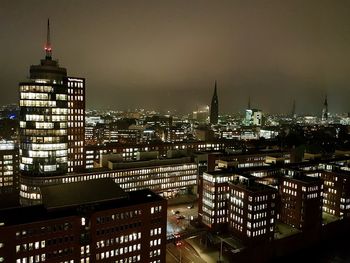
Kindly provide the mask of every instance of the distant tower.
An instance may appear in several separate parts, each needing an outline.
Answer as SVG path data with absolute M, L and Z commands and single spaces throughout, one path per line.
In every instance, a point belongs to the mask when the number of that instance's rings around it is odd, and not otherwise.
M 291 116 L 291 118 L 296 118 L 296 103 L 294 98 L 293 102 Z
M 217 87 L 217 81 L 215 80 L 214 94 L 213 95 L 211 103 L 210 114 L 210 123 L 213 124 L 217 124 L 218 122 L 218 104 Z
M 326 94 L 324 104 L 322 112 L 322 121 L 327 121 L 328 119 L 328 105 L 327 96 Z
M 251 100 L 249 95 L 248 100 L 248 102 L 247 109 L 251 109 Z

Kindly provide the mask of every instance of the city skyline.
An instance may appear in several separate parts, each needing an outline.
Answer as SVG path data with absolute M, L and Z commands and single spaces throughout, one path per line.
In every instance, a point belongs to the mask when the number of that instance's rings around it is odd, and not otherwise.
M 3 87 L 10 87 L 14 77 L 16 82 L 15 105 L 7 102 L 14 95 L 11 88 L 4 90 L 0 102 L 0 262 L 32 263 L 37 262 L 138 262 L 161 263 L 190 262 L 283 262 L 297 256 L 294 261 L 336 260 L 349 263 L 350 254 L 339 249 L 337 243 L 349 244 L 350 219 L 350 111 L 347 107 L 349 77 L 346 38 L 348 21 L 346 3 L 329 4 L 326 0 L 280 2 L 276 0 L 256 1 L 157 1 L 136 2 L 78 0 L 14 2 L 6 1 L 3 15 L 0 9 L 0 35 L 4 32 L 0 47 L 3 51 L 0 60 Z M 39 39 L 44 39 L 41 49 L 35 46 Z
M 350 24 L 346 16 L 350 6 L 346 3 L 330 4 L 326 2 L 295 2 L 281 5 L 276 0 L 265 3 L 251 3 L 223 2 L 219 4 L 198 2 L 173 2 L 163 3 L 155 1 L 145 4 L 110 2 L 98 6 L 94 2 L 56 3 L 39 1 L 26 3 L 7 1 L 3 6 L 2 22 L 4 39 L 0 45 L 2 49 L 8 51 L 2 53 L 3 90 L 7 92 L 0 100 L 1 105 L 17 101 L 16 83 L 26 75 L 26 65 L 35 63 L 37 57 L 41 57 L 45 40 L 45 22 L 47 18 L 40 15 L 44 13 L 51 18 L 53 55 L 54 59 L 59 59 L 62 66 L 69 66 L 73 74 L 87 76 L 88 93 L 87 108 L 111 108 L 124 110 L 140 106 L 157 110 L 175 110 L 189 112 L 201 105 L 209 105 L 212 92 L 212 83 L 216 78 L 219 82 L 218 90 L 221 95 L 220 104 L 220 114 L 241 111 L 245 108 L 247 97 L 251 97 L 253 106 L 272 113 L 290 112 L 295 98 L 297 113 L 318 113 L 322 111 L 324 95 L 328 94 L 330 112 L 347 112 L 346 99 L 349 94 L 347 90 L 350 80 L 347 74 L 349 67 L 349 39 L 345 33 Z

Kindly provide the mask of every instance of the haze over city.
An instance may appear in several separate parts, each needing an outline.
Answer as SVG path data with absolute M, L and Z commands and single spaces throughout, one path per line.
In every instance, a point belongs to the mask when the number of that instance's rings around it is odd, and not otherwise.
M 192 112 L 197 106 L 209 104 L 213 92 L 214 80 L 218 79 L 218 94 L 220 101 L 220 113 L 243 111 L 250 95 L 252 105 L 271 113 L 290 112 L 295 98 L 297 113 L 320 113 L 325 94 L 328 93 L 329 112 L 349 112 L 347 101 L 349 97 L 350 71 L 350 21 L 348 17 L 350 5 L 347 1 L 196 1 L 8 1 L 2 0 L 0 14 L 1 55 L 0 64 L 2 76 L 0 104 L 17 102 L 18 96 L 18 81 L 28 75 L 28 65 L 36 64 L 43 54 L 47 16 L 51 18 L 53 57 L 60 59 L 60 65 L 69 68 L 69 74 L 87 76 L 87 108 L 132 109 L 138 107 L 160 110 L 177 110 L 181 113 Z
M 246 263 L 301 262 L 350 263 L 350 111 L 349 107 L 350 5 L 347 1 L 279 1 L 275 0 L 235 1 L 92 1 L 91 0 L 0 1 L 0 55 L 0 263 L 71 262 L 210 263 Z

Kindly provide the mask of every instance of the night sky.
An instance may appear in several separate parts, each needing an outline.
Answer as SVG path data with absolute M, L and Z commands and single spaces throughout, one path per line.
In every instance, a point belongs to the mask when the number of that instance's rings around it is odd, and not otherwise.
M 268 112 L 290 112 L 295 98 L 297 113 L 321 113 L 324 95 L 328 94 L 330 112 L 350 112 L 350 0 L 281 0 L 179 1 L 143 1 L 105 1 L 101 0 L 89 1 L 34 1 L 0 0 L 0 85 L 1 89 L 0 104 L 18 102 L 18 82 L 25 80 L 29 73 L 29 65 L 38 63 L 44 56 L 43 48 L 46 35 L 46 19 L 50 18 L 52 31 L 51 36 L 54 58 L 59 60 L 60 65 L 67 68 L 69 75 L 87 78 L 87 108 L 124 109 L 140 108 L 188 112 L 204 104 L 210 104 L 215 79 L 217 79 L 220 114 L 241 111 L 246 107 L 249 95 L 253 106 Z

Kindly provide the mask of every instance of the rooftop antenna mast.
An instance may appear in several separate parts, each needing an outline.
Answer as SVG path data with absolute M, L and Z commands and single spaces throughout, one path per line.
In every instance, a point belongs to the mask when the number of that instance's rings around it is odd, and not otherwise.
M 47 25 L 47 37 L 45 47 L 45 54 L 46 52 L 45 59 L 47 60 L 51 60 L 52 58 L 52 49 L 50 39 L 50 21 L 48 18 Z

